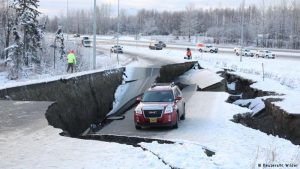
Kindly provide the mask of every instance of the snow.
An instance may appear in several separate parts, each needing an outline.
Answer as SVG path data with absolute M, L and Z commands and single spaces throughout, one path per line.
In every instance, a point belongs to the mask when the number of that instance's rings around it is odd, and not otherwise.
M 248 99 L 242 100 L 238 100 L 233 103 L 234 104 L 242 106 L 248 106 L 249 109 L 252 110 L 252 116 L 254 116 L 258 113 L 262 111 L 265 107 L 265 105 L 261 98 L 256 98 L 254 99 Z
M 249 79 L 255 82 L 251 87 L 257 89 L 265 91 L 276 92 L 276 93 L 285 96 L 275 96 L 278 98 L 282 98 L 283 101 L 273 103 L 290 114 L 299 115 L 300 113 L 300 104 L 297 102 L 300 98 L 300 68 L 298 65 L 300 64 L 300 60 L 278 59 L 265 59 L 259 58 L 243 57 L 243 62 L 240 62 L 239 57 L 237 57 L 233 54 L 207 54 L 198 55 L 199 62 L 202 67 L 212 70 L 217 71 L 224 68 L 236 71 L 231 73 L 239 76 L 245 79 Z M 263 79 L 262 63 L 264 66 L 264 77 Z
M 198 69 L 194 70 L 194 69 L 189 71 L 180 77 L 179 80 L 185 84 L 197 84 L 199 88 L 203 89 L 218 83 L 222 81 L 223 79 L 223 78 L 211 71 L 203 69 L 199 70 Z
M 154 137 L 162 139 L 172 140 L 176 142 L 174 145 L 153 143 L 141 143 L 140 145 L 148 150 L 144 151 L 141 148 L 113 143 L 109 143 L 98 141 L 83 140 L 58 136 L 60 131 L 51 127 L 46 127 L 34 132 L 18 137 L 9 137 L 4 133 L 0 133 L 0 168 L 102 168 L 171 168 L 161 161 L 156 155 L 172 166 L 180 168 L 222 168 L 226 169 L 257 168 L 257 163 L 280 164 L 291 163 L 300 165 L 300 147 L 292 144 L 290 141 L 263 133 L 232 122 L 231 120 L 234 115 L 249 112 L 249 109 L 226 103 L 229 94 L 222 92 L 194 92 L 186 105 L 187 109 L 186 121 L 181 121 L 177 130 L 157 132 Z M 237 75 L 250 79 L 255 82 L 251 87 L 267 91 L 274 91 L 284 96 L 275 96 L 284 100 L 274 104 L 292 114 L 299 114 L 300 107 L 299 103 L 300 91 L 300 69 L 298 60 L 278 59 L 273 60 L 250 58 L 243 58 L 243 62 L 239 62 L 239 58 L 232 54 L 214 54 L 193 52 L 193 60 L 199 60 L 201 66 L 210 70 L 192 70 L 183 76 L 187 81 L 201 86 L 202 72 L 211 78 L 214 83 L 222 79 L 212 73 L 224 68 L 234 69 Z M 184 62 L 185 50 L 179 50 L 165 49 L 161 51 L 152 51 L 142 47 L 124 46 L 124 51 L 134 53 L 139 57 L 158 62 L 162 59 L 171 63 L 179 63 Z M 99 71 L 99 70 L 64 75 L 43 77 L 36 80 L 29 79 L 19 82 L 5 80 L 6 73 L 2 72 L 0 76 L 1 85 L 0 89 L 29 84 L 46 82 L 63 78 L 70 78 Z M 102 59 L 100 64 L 108 65 L 100 68 L 118 67 L 115 59 L 108 62 L 108 55 L 105 53 L 97 58 Z M 202 147 L 207 147 L 217 153 L 212 157 L 206 157 Z M 260 109 L 260 100 L 250 100 L 254 112 Z M 127 59 L 125 55 L 119 55 L 123 59 L 122 63 L 127 64 L 132 61 Z M 265 66 L 265 79 L 262 78 L 262 62 Z M 141 62 L 133 62 L 132 66 L 140 65 Z M 123 95 L 120 90 L 118 95 Z M 110 48 L 107 44 L 106 48 Z
M 242 108 L 225 102 L 229 95 L 222 92 L 196 92 L 187 104 L 187 113 L 186 120 L 181 123 L 178 130 L 166 134 L 163 138 L 173 139 L 177 140 L 179 139 L 192 142 L 193 143 L 200 144 L 211 149 L 216 150 L 216 155 L 211 158 L 211 159 L 219 168 L 251 168 L 252 165 L 257 166 L 257 162 L 267 162 L 265 158 L 271 156 L 273 151 L 277 154 L 272 163 L 289 163 L 292 158 L 297 158 L 300 151 L 299 146 L 292 145 L 289 141 L 268 135 L 257 130 L 251 129 L 241 125 L 242 124 L 237 124 L 230 121 L 235 114 L 248 112 L 248 109 Z M 298 157 L 297 164 L 300 162 Z M 289 151 L 289 155 L 285 154 Z M 164 149 L 159 150 L 164 152 Z M 195 162 L 191 160 L 190 163 Z M 208 99 L 211 102 L 207 102 Z M 189 160 L 191 159 L 187 158 L 185 159 Z
M 230 83 L 228 83 L 227 86 L 228 89 L 232 91 L 235 91 L 236 89 L 236 83 L 234 82 Z
M 165 162 L 172 166 L 176 166 L 178 168 L 196 169 L 203 168 L 207 169 L 214 168 L 218 168 L 218 166 L 205 154 L 203 149 L 200 145 L 184 143 L 183 144 L 179 143 L 171 144 L 159 144 L 156 142 L 152 142 L 154 143 L 141 143 L 140 145 L 150 151 L 156 153 L 159 157 L 163 158 Z
M 143 168 L 169 168 L 160 161 L 152 154 L 150 152 L 144 151 L 140 148 L 120 144 L 103 142 L 97 141 L 83 140 L 59 136 L 59 130 L 54 129 L 51 127 L 46 127 L 34 133 L 20 137 L 17 139 L 0 139 L 0 168 L 18 169 L 21 168 L 42 168 L 46 169 L 55 168 L 65 168 L 80 169 L 84 168 L 91 169 L 105 168 L 109 169 L 126 168 L 138 169 Z

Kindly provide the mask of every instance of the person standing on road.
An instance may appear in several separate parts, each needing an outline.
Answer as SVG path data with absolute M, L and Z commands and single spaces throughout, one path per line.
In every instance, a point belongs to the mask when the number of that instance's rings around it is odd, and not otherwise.
M 74 50 L 71 50 L 67 56 L 68 68 L 67 66 L 67 71 L 68 73 L 71 68 L 71 72 L 72 74 L 74 70 L 74 66 L 76 63 L 76 58 Z
M 192 54 L 190 48 L 187 48 L 187 53 L 186 53 L 188 61 L 189 60 L 190 60 L 192 56 Z

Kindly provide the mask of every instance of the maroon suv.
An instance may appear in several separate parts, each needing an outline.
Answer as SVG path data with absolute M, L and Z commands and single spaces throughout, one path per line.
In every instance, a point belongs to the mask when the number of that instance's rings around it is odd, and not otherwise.
M 178 123 L 179 119 L 184 121 L 185 117 L 185 104 L 183 96 L 182 98 L 182 93 L 177 85 L 171 84 L 169 85 L 154 85 L 145 92 L 142 97 L 138 97 L 137 99 L 140 103 L 138 105 L 135 109 L 134 114 L 134 120 L 136 129 L 141 129 L 142 127 L 161 126 L 170 126 L 178 129 Z

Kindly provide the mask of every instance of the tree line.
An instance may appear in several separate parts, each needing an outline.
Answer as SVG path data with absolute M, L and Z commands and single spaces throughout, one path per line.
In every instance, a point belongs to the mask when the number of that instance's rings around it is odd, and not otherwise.
M 264 47 L 285 48 L 296 49 L 300 49 L 300 9 L 298 0 L 283 0 L 276 4 L 266 6 L 263 0 L 260 6 L 253 5 L 244 7 L 244 15 L 241 8 L 225 8 L 197 9 L 190 5 L 186 5 L 186 10 L 182 11 L 171 12 L 165 11 L 161 12 L 154 10 L 139 10 L 135 15 L 129 14 L 124 8 L 120 12 L 120 33 L 125 34 L 161 35 L 188 36 L 192 36 L 196 35 L 213 37 L 215 43 L 227 43 L 240 44 L 241 40 L 242 16 L 244 16 L 244 44 Z M 69 33 L 92 34 L 92 23 L 93 10 L 72 10 L 69 14 L 68 18 L 65 16 L 57 16 L 50 19 L 47 30 L 54 33 L 59 25 L 68 26 Z M 108 35 L 116 34 L 117 29 L 117 19 L 110 4 L 103 4 L 97 7 L 97 34 Z
M 17 79 L 24 66 L 29 66 L 32 64 L 39 64 L 41 60 L 42 44 L 46 22 L 42 24 L 38 21 L 39 15 L 41 14 L 38 10 L 38 6 L 39 0 L 1 0 L 0 3 L 0 41 L 1 59 L 6 59 L 6 65 L 8 68 L 8 78 L 13 79 Z

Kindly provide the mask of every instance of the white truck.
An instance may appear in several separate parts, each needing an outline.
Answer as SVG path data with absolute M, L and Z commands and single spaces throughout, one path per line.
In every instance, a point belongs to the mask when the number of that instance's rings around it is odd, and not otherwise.
M 255 56 L 259 58 L 259 57 L 271 59 L 275 59 L 275 53 L 274 55 L 271 51 L 267 50 L 258 50 L 255 55 Z
M 250 49 L 242 49 L 242 52 L 241 49 L 237 49 L 236 51 L 236 55 L 238 56 L 243 55 L 241 56 L 246 56 L 253 57 L 254 55 L 253 51 L 252 53 Z
M 199 44 L 197 44 L 197 49 L 198 47 L 199 52 L 207 52 L 214 53 L 218 53 L 218 48 L 211 45 Z

